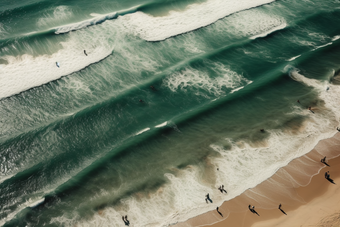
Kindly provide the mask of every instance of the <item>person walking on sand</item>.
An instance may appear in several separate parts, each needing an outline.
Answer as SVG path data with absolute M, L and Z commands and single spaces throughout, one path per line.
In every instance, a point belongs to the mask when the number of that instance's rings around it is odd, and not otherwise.
M 258 215 L 259 216 L 260 216 L 255 210 L 255 206 L 251 207 L 251 205 L 248 206 L 248 207 L 251 212 Z
M 337 131 L 339 131 L 340 133 L 340 128 L 337 127 Z
M 286 215 L 287 215 L 281 208 L 281 203 L 278 208 L 280 211 Z
M 84 54 L 87 56 L 86 50 L 84 50 Z
M 326 165 L 330 167 L 331 166 L 327 163 L 326 162 L 326 155 L 322 160 L 321 158 L 321 162 Z
M 334 183 L 333 179 L 330 178 L 330 175 L 328 170 L 326 173 L 325 171 L 325 178 L 330 182 L 333 184 L 335 184 L 335 181 Z
M 222 213 L 220 212 L 219 211 L 219 207 L 216 208 L 216 209 L 219 214 L 223 217 Z

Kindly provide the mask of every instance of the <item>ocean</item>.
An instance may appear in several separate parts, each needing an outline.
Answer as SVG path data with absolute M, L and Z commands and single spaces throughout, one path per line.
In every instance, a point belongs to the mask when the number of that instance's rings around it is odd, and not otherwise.
M 1 0 L 0 5 L 0 226 L 125 226 L 121 216 L 127 215 L 131 226 L 170 226 L 211 210 L 262 182 L 293 160 L 311 151 L 318 141 L 333 136 L 339 123 L 340 87 L 340 3 L 336 0 L 125 0 L 108 1 L 68 0 Z M 313 177 L 307 171 L 300 174 L 304 181 Z M 221 194 L 217 188 L 223 184 L 228 194 Z M 205 197 L 208 192 L 213 203 L 206 204 Z M 338 155 L 321 153 L 329 158 Z

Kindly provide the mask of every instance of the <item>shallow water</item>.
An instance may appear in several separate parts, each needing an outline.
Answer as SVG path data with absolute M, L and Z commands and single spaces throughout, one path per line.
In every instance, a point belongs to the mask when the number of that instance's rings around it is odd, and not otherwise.
M 339 4 L 335 1 L 287 1 L 244 0 L 236 5 L 234 1 L 135 1 L 101 1 L 96 3 L 88 1 L 31 1 L 25 2 L 7 1 L 0 3 L 0 195 L 0 223 L 5 226 L 119 226 L 123 224 L 121 216 L 128 214 L 131 226 L 165 226 L 182 221 L 209 210 L 267 179 L 293 159 L 310 151 L 320 139 L 331 137 L 339 121 L 339 88 L 336 84 L 340 59 L 338 54 L 340 50 Z M 229 193 L 223 197 L 217 189 L 222 183 Z M 205 204 L 204 197 L 209 192 L 214 204 Z M 314 113 L 308 111 L 310 105 Z

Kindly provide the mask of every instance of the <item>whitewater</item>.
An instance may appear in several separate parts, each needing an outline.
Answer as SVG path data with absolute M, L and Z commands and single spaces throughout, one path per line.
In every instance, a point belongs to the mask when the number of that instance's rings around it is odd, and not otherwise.
M 130 226 L 182 226 L 185 221 L 210 211 L 265 181 L 293 160 L 310 152 L 320 140 L 332 137 L 339 122 L 338 107 L 340 103 L 339 70 L 340 32 L 337 2 L 326 4 L 322 1 L 227 0 L 187 1 L 101 1 L 97 3 L 76 1 L 59 3 L 46 1 L 27 3 L 14 1 L 0 4 L 0 192 L 0 225 L 8 226 L 123 226 L 122 216 L 128 215 Z M 307 167 L 293 184 L 300 187 L 313 176 Z M 223 184 L 228 193 L 222 195 L 217 188 Z M 208 192 L 213 203 L 206 203 L 205 196 Z M 211 218 L 209 225 L 221 219 Z

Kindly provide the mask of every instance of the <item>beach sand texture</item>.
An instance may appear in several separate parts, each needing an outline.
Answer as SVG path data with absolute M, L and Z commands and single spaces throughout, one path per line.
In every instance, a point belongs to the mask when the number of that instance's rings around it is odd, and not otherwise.
M 253 188 L 249 189 L 239 196 L 223 203 L 219 210 L 223 216 L 222 218 L 215 210 L 191 219 L 186 222 L 177 224 L 176 226 L 204 226 L 223 227 L 227 226 L 248 227 L 282 227 L 293 226 L 304 227 L 310 226 L 327 227 L 340 226 L 340 208 L 339 204 L 340 200 L 340 157 L 338 156 L 340 152 L 340 133 L 337 133 L 331 138 L 320 141 L 312 151 L 305 155 L 292 161 L 286 166 L 280 169 L 270 178 Z M 325 179 L 325 172 L 329 170 L 330 176 L 336 184 L 331 183 Z M 329 167 L 320 162 L 324 154 L 331 159 L 325 161 L 331 166 Z M 254 205 L 256 210 L 260 216 L 250 212 L 248 208 L 249 204 Z M 283 204 L 281 208 L 287 215 L 283 214 L 278 208 L 279 204 Z M 204 224 L 214 222 L 212 225 Z M 290 171 L 295 168 L 295 172 Z

